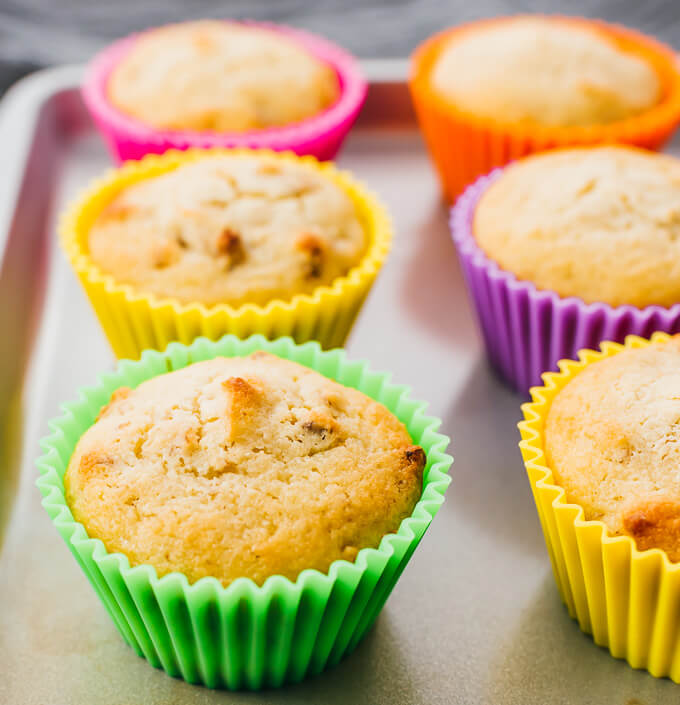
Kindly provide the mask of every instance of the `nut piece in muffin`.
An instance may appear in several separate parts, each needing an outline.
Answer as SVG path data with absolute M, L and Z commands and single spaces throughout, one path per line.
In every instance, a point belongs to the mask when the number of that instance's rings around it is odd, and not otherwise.
M 432 81 L 435 90 L 462 110 L 498 122 L 535 123 L 547 126 L 580 126 L 611 123 L 633 116 L 654 106 L 662 97 L 660 82 L 655 70 L 648 62 L 620 48 L 604 34 L 592 28 L 576 25 L 559 18 L 525 16 L 498 22 L 451 38 L 433 68 Z
M 162 175 L 137 182 L 120 192 L 96 219 L 88 235 L 90 257 L 102 271 L 139 290 L 188 303 L 241 305 L 245 303 L 264 304 L 275 298 L 287 300 L 333 282 L 358 264 L 366 249 L 368 240 L 351 198 L 330 179 L 309 166 L 270 156 L 233 155 L 211 156 L 190 162 Z
M 271 575 L 283 575 L 294 581 L 301 571 L 309 568 L 325 572 L 336 559 L 354 560 L 360 548 L 378 546 L 384 535 L 398 530 L 401 521 L 411 514 L 421 493 L 425 454 L 420 446 L 414 446 L 404 425 L 382 405 L 307 368 L 260 351 L 243 358 L 215 358 L 146 381 L 134 390 L 120 389 L 81 438 L 70 461 L 64 480 L 67 500 L 77 521 L 82 522 L 90 536 L 101 539 L 109 551 L 124 553 L 133 565 L 152 564 L 160 575 L 178 570 L 192 582 L 211 575 L 226 585 L 242 576 L 261 584 Z
M 334 69 L 312 55 L 293 39 L 279 32 L 260 27 L 214 20 L 205 20 L 167 26 L 152 30 L 140 36 L 113 70 L 108 80 L 107 91 L 109 100 L 120 111 L 157 129 L 229 132 L 259 129 L 296 123 L 322 112 L 336 101 L 339 95 L 339 82 Z
M 544 431 L 546 460 L 554 475 L 555 482 L 565 489 L 568 501 L 582 505 L 586 519 L 602 520 L 613 534 L 625 534 L 634 539 L 639 550 L 658 548 L 666 551 L 671 561 L 680 561 L 680 335 L 665 343 L 652 344 L 648 347 L 627 350 L 589 365 L 557 394 L 548 413 Z
M 626 304 L 641 307 L 655 304 L 668 307 L 680 301 L 680 161 L 673 157 L 622 146 L 604 146 L 589 148 L 560 150 L 533 156 L 510 165 L 483 194 L 475 210 L 473 232 L 479 247 L 503 269 L 515 274 L 518 279 L 533 282 L 538 289 L 552 290 L 563 297 L 578 297 L 587 303 L 602 302 L 615 306 Z

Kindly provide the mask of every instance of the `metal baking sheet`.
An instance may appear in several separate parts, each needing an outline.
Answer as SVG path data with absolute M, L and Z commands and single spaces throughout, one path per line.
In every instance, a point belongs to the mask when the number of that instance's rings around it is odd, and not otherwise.
M 339 704 L 369 705 L 534 704 L 648 705 L 679 702 L 680 686 L 631 669 L 584 636 L 559 600 L 517 443 L 520 399 L 494 378 L 485 361 L 446 224 L 446 212 L 414 121 L 404 80 L 405 62 L 368 62 L 364 65 L 372 82 L 367 105 L 339 160 L 377 191 L 391 208 L 396 226 L 395 245 L 347 344 L 350 355 L 370 359 L 375 368 L 391 370 L 396 381 L 412 385 L 415 397 L 428 400 L 452 440 L 454 478 L 444 505 L 371 632 L 354 652 L 336 667 L 299 685 L 257 693 L 227 693 L 188 685 L 152 668 L 125 645 L 42 508 L 35 484 L 38 442 L 61 403 L 115 362 L 84 295 L 55 243 L 55 216 L 66 201 L 110 164 L 76 93 L 81 67 L 51 69 L 24 80 L 10 92 L 0 108 L 2 148 L 0 199 L 0 245 L 5 245 L 0 275 L 0 703 L 4 705 Z

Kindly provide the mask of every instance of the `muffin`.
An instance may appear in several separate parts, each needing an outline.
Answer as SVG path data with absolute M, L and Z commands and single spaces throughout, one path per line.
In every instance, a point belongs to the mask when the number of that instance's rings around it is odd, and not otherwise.
M 622 341 L 628 334 L 647 335 L 656 330 L 680 332 L 680 162 L 676 158 L 620 145 L 557 150 L 524 158 L 479 180 L 466 191 L 452 212 L 452 231 L 484 334 L 487 350 L 494 367 L 521 393 L 540 382 L 542 372 L 556 369 L 559 358 L 573 358 L 582 347 L 596 347 L 603 339 Z
M 90 537 L 100 538 L 109 551 L 125 553 L 132 565 L 152 564 L 160 576 L 174 571 L 186 575 L 190 583 L 210 575 L 226 586 L 241 576 L 261 585 L 270 575 L 282 575 L 294 581 L 304 568 L 326 572 L 335 560 L 354 561 L 360 548 L 377 546 L 384 535 L 397 531 L 402 520 L 411 514 L 421 492 L 425 456 L 422 448 L 413 445 L 406 429 L 385 407 L 357 391 L 340 385 L 301 365 L 258 351 L 245 358 L 215 358 L 148 380 L 134 390 L 119 388 L 91 428 L 80 439 L 64 477 L 66 497 L 75 519 L 84 525 Z
M 519 16 L 478 22 L 444 32 L 425 43 L 414 55 L 411 86 L 418 116 L 448 198 L 453 202 L 468 183 L 493 168 L 524 155 L 554 147 L 621 142 L 657 149 L 668 138 L 680 120 L 680 80 L 672 51 L 634 32 L 595 21 L 553 16 Z
M 453 37 L 446 42 L 432 69 L 432 87 L 462 110 L 485 119 L 556 126 L 583 126 L 608 123 L 628 118 L 652 107 L 661 99 L 661 82 L 649 62 L 622 50 L 607 36 L 588 27 L 580 27 L 545 17 L 520 17 L 514 20 L 482 27 L 459 38 Z
M 485 254 L 519 279 L 533 282 L 537 288 L 555 291 L 562 297 L 576 296 L 588 303 L 600 301 L 615 306 L 629 304 L 640 308 L 654 304 L 670 306 L 680 301 L 680 161 L 672 157 L 621 146 L 605 146 L 596 148 L 562 150 L 529 157 L 508 166 L 479 199 L 474 215 L 473 230 L 477 242 Z
M 588 366 L 558 393 L 551 405 L 545 424 L 545 448 L 547 464 L 552 468 L 555 482 L 565 489 L 567 500 L 583 507 L 585 518 L 602 521 L 613 534 L 627 534 L 635 540 L 639 550 L 656 547 L 664 550 L 672 561 L 680 560 L 680 389 L 680 337 L 676 336 L 669 341 L 638 349 L 631 349 Z
M 260 129 L 295 123 L 322 112 L 338 99 L 340 89 L 337 75 L 331 66 L 316 57 L 287 36 L 260 27 L 214 20 L 203 20 L 156 28 L 142 35 L 111 72 L 107 87 L 108 100 L 121 112 L 154 128 L 172 130 L 209 130 L 221 132 Z
M 148 153 L 162 153 L 170 149 L 221 147 L 269 148 L 278 151 L 290 150 L 302 155 L 308 154 L 324 160 L 334 158 L 365 101 L 367 85 L 355 59 L 339 47 L 319 37 L 287 27 L 265 23 L 203 20 L 155 28 L 117 41 L 98 54 L 88 66 L 83 87 L 83 99 L 115 160 L 139 159 Z
M 644 668 L 657 677 L 667 676 L 680 683 L 680 660 L 675 646 L 680 642 L 680 623 L 677 618 L 680 601 L 680 509 L 678 489 L 678 443 L 680 338 L 657 333 L 650 341 L 630 335 L 624 345 L 602 342 L 601 351 L 580 350 L 578 361 L 563 360 L 560 373 L 546 373 L 543 386 L 532 389 L 532 402 L 524 405 L 520 445 L 560 594 L 570 613 L 598 645 L 608 647 L 613 656 L 626 659 L 633 668 Z
M 135 183 L 122 190 L 100 214 L 89 231 L 88 246 L 93 263 L 118 281 L 150 293 L 188 303 L 241 305 L 247 303 L 264 305 L 273 299 L 289 300 L 296 294 L 308 293 L 343 276 L 358 263 L 366 250 L 367 238 L 351 198 L 338 185 L 305 164 L 239 155 L 220 155 L 182 165 L 172 171 Z
M 347 360 L 341 350 L 323 352 L 315 342 L 299 346 L 288 338 L 267 342 L 261 335 L 242 340 L 229 335 L 214 343 L 202 337 L 188 346 L 175 343 L 163 353 L 147 350 L 140 361 L 123 363 L 79 394 L 50 425 L 51 435 L 42 441 L 38 483 L 46 510 L 124 638 L 138 654 L 172 675 L 212 687 L 257 689 L 295 682 L 335 664 L 355 647 L 371 627 L 443 501 L 452 458 L 445 453 L 449 440 L 437 432 L 440 420 L 424 415 L 422 402 L 410 399 L 405 387 L 391 384 L 388 374 L 371 370 L 365 362 Z
M 317 340 L 326 348 L 342 346 L 391 245 L 392 227 L 385 208 L 364 186 L 329 163 L 263 150 L 209 150 L 171 151 L 130 163 L 98 180 L 68 209 L 61 221 L 61 242 L 118 357 L 138 358 L 147 347 L 162 350 L 172 341 L 188 343 L 201 334 L 214 340 L 229 332 L 242 338 L 257 333 L 272 338 L 291 336 L 298 342 Z

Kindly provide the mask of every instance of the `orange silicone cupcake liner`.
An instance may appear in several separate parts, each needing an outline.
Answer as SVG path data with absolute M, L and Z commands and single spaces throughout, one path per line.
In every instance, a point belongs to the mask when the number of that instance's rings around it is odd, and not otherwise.
M 662 87 L 662 99 L 650 109 L 626 119 L 602 125 L 560 127 L 513 122 L 484 118 L 463 110 L 452 101 L 435 90 L 430 79 L 434 64 L 449 41 L 480 29 L 514 20 L 514 17 L 478 21 L 447 30 L 430 38 L 416 50 L 413 56 L 409 82 L 416 113 L 428 147 L 439 174 L 446 197 L 453 203 L 467 185 L 493 168 L 525 155 L 553 148 L 618 142 L 655 150 L 661 148 L 680 122 L 680 74 L 675 54 L 670 48 L 638 32 L 616 25 L 584 18 L 551 16 L 559 21 L 598 32 L 617 45 L 621 50 L 639 57 L 649 63 L 657 73 Z

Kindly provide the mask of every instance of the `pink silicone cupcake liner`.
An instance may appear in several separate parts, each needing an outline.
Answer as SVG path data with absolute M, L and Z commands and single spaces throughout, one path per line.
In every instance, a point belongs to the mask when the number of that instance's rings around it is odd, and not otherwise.
M 162 153 L 171 148 L 177 149 L 218 147 L 267 148 L 279 151 L 289 150 L 301 155 L 311 155 L 321 160 L 328 160 L 335 156 L 357 117 L 366 97 L 367 85 L 354 58 L 342 49 L 323 39 L 302 31 L 279 25 L 249 21 L 244 23 L 289 36 L 315 56 L 335 68 L 340 84 L 340 97 L 331 107 L 319 114 L 301 122 L 276 128 L 228 133 L 158 130 L 124 114 L 109 102 L 106 89 L 110 73 L 141 35 L 133 35 L 115 42 L 94 57 L 87 70 L 82 90 L 85 103 L 116 161 L 120 162 L 130 159 L 139 159 L 148 153 Z
M 541 384 L 541 373 L 548 371 L 558 371 L 557 361 L 564 358 L 576 359 L 578 350 L 585 348 L 597 348 L 604 339 L 623 343 L 626 336 L 632 334 L 647 338 L 654 332 L 661 331 L 671 334 L 680 332 L 680 303 L 668 308 L 653 305 L 642 309 L 627 305 L 616 307 L 603 303 L 588 304 L 575 297 L 563 298 L 553 291 L 538 290 L 531 282 L 518 280 L 513 274 L 503 270 L 478 247 L 472 229 L 475 208 L 485 189 L 499 177 L 503 170 L 499 168 L 480 178 L 465 190 L 451 211 L 450 226 L 470 295 L 473 299 L 488 356 L 492 365 L 515 390 L 526 395 L 530 387 Z

